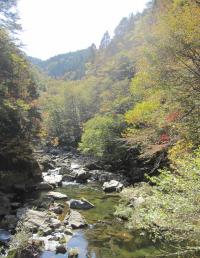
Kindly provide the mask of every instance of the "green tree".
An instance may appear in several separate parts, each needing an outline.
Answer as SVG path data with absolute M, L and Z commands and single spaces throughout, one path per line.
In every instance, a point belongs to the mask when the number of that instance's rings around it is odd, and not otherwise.
M 96 116 L 87 122 L 84 127 L 84 132 L 82 136 L 81 142 L 79 146 L 83 153 L 91 155 L 108 160 L 122 157 L 122 153 L 124 153 L 125 148 L 121 137 L 121 133 L 124 128 L 124 122 L 121 116 Z

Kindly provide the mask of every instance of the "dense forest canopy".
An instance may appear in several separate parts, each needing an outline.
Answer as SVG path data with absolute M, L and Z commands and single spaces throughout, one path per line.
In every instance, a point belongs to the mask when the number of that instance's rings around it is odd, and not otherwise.
M 172 143 L 182 139 L 192 141 L 194 145 L 199 145 L 199 121 L 198 117 L 199 103 L 199 11 L 199 4 L 195 1 L 153 1 L 142 14 L 131 15 L 127 18 L 123 18 L 115 30 L 115 35 L 111 40 L 107 31 L 103 36 L 99 49 L 94 49 L 93 56 L 88 59 L 85 64 L 85 76 L 76 81 L 62 80 L 50 80 L 48 90 L 40 97 L 44 111 L 44 125 L 50 138 L 57 138 L 62 144 L 74 142 L 78 143 L 83 132 L 81 147 L 84 151 L 90 153 L 90 148 L 84 144 L 84 135 L 89 129 L 86 123 L 90 119 L 95 119 L 95 115 L 105 117 L 122 115 L 125 125 L 119 137 L 133 145 L 140 145 L 144 147 L 153 144 Z M 93 145 L 101 145 L 100 141 L 94 138 Z M 50 58 L 51 62 L 60 57 Z M 68 64 L 73 66 L 73 62 Z M 64 62 L 61 66 L 65 67 Z

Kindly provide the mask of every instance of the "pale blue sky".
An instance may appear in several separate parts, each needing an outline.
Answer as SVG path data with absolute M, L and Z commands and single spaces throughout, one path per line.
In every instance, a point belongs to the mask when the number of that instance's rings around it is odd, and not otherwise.
M 89 46 L 94 42 L 98 46 L 103 34 L 107 29 L 112 36 L 113 31 L 118 24 L 122 17 L 128 16 L 131 12 L 135 13 L 139 11 L 142 11 L 146 3 L 150 0 L 19 0 L 18 8 L 21 19 L 21 23 L 23 27 L 23 31 L 20 36 L 21 40 L 25 44 L 24 51 L 29 55 L 43 59 L 46 59 L 57 54 L 58 54 L 85 48 Z

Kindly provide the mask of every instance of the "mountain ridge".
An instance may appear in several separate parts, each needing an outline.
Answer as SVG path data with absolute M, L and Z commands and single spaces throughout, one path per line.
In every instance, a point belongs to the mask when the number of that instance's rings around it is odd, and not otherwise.
M 78 80 L 82 78 L 85 74 L 86 68 L 85 69 L 86 63 L 88 63 L 89 62 L 95 53 L 96 49 L 96 47 L 93 43 L 91 46 L 85 49 L 78 50 L 56 55 L 45 60 L 41 60 L 40 58 L 36 58 L 31 56 L 26 57 L 31 63 L 32 64 L 51 77 L 56 78 L 58 78 L 70 80 Z

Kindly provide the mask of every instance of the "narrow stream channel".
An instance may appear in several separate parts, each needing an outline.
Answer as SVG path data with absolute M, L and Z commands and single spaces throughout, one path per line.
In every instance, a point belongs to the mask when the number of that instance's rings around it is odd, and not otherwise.
M 78 248 L 79 252 L 78 258 L 124 258 L 147 257 L 154 257 L 160 253 L 159 248 L 161 248 L 150 241 L 150 240 L 139 234 L 130 231 L 125 228 L 123 222 L 114 217 L 113 214 L 115 210 L 115 206 L 118 204 L 119 198 L 119 194 L 106 194 L 102 191 L 100 186 L 96 184 L 78 185 L 73 184 L 57 189 L 57 191 L 67 194 L 70 199 L 79 199 L 84 197 L 95 205 L 95 208 L 85 211 L 79 211 L 86 219 L 89 224 L 88 228 L 75 231 L 75 233 L 67 245 L 67 249 L 74 248 Z M 46 251 L 42 253 L 41 258 L 64 258 L 68 257 L 67 254 L 56 254 L 52 252 Z

